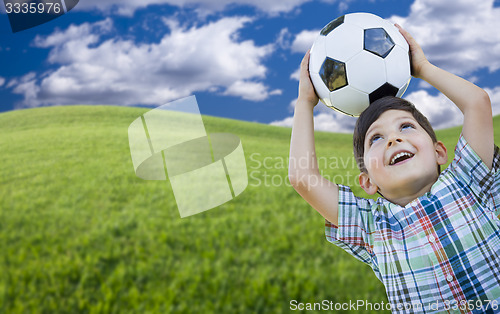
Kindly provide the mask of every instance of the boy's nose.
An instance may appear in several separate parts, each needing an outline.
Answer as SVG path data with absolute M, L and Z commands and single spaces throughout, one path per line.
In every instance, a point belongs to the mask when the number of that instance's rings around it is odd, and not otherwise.
M 394 144 L 397 143 L 401 143 L 402 141 L 402 139 L 397 137 L 393 137 L 389 138 L 387 146 L 390 147 Z

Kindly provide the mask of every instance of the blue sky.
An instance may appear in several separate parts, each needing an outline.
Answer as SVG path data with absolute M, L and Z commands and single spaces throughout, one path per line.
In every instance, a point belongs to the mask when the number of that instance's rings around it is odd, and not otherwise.
M 331 20 L 341 15 L 354 12 L 369 12 L 398 23 L 410 31 L 421 45 L 430 61 L 485 88 L 492 99 L 494 114 L 500 114 L 500 12 L 499 2 L 483 0 L 417 0 L 413 1 L 379 0 L 318 1 L 298 0 L 271 1 L 267 0 L 81 0 L 76 8 L 59 18 L 35 28 L 12 34 L 3 5 L 0 17 L 0 111 L 17 110 L 42 106 L 84 104 L 96 104 L 155 107 L 189 95 L 196 95 L 202 114 L 290 127 L 297 93 L 297 72 L 300 61 L 321 28 Z M 413 79 L 404 97 L 415 103 L 428 117 L 436 129 L 460 124 L 462 120 L 459 112 L 446 98 L 424 82 Z M 315 127 L 319 130 L 350 133 L 356 118 L 347 117 L 319 104 L 315 110 Z

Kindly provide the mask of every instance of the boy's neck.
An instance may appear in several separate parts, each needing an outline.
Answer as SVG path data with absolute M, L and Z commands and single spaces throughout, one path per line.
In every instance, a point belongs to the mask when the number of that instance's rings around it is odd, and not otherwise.
M 419 189 L 413 190 L 410 188 L 415 186 L 412 185 L 406 189 L 398 189 L 398 190 L 388 194 L 380 192 L 384 195 L 384 198 L 393 203 L 403 207 L 410 203 L 414 200 L 424 195 L 428 192 L 430 192 L 432 187 L 437 180 L 437 176 L 436 179 L 426 184 Z

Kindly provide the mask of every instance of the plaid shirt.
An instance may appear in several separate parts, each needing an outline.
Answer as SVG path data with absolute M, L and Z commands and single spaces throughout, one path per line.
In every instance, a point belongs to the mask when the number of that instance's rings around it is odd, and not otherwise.
M 441 174 L 429 192 L 403 207 L 392 203 L 383 198 L 374 200 L 355 197 L 349 187 L 339 185 L 339 208 L 338 227 L 326 220 L 326 239 L 370 266 L 385 286 L 389 302 L 394 313 L 457 313 L 500 313 L 500 219 L 496 216 L 500 215 L 500 149 L 495 145 L 493 168 L 491 172 L 461 135 L 456 147 L 454 160 Z

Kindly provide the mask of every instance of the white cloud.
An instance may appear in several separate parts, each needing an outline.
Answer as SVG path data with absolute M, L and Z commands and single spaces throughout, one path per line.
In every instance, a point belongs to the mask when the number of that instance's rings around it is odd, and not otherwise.
M 289 49 L 291 45 L 291 39 L 292 35 L 288 29 L 289 28 L 283 28 L 278 35 L 276 40 L 276 44 L 283 49 Z
M 406 96 L 405 98 L 413 103 L 429 120 L 434 129 L 440 129 L 462 125 L 463 121 L 463 115 L 460 111 L 447 97 L 440 93 L 436 96 L 430 95 L 427 91 L 421 90 L 420 91 L 414 92 Z M 485 88 L 485 91 L 489 94 L 492 105 L 493 116 L 500 114 L 500 86 L 493 88 Z
M 43 37 L 37 35 L 34 41 L 34 45 L 38 47 L 45 48 L 60 46 L 68 42 L 74 42 L 75 40 L 80 38 L 85 40 L 85 44 L 91 44 L 97 42 L 99 38 L 99 34 L 106 33 L 112 29 L 113 24 L 112 19 L 108 18 L 104 20 L 97 22 L 93 24 L 85 23 L 78 26 L 74 25 L 70 25 L 64 32 L 58 31 L 55 32 L 49 36 Z M 50 60 L 48 61 L 54 62 L 54 60 Z M 91 34 L 95 32 L 95 35 Z
M 460 75 L 469 75 L 481 68 L 486 68 L 490 71 L 495 71 L 500 68 L 500 32 L 496 31 L 500 28 L 500 8 L 494 8 L 494 0 L 444 0 L 440 1 L 430 0 L 417 0 L 411 5 L 410 14 L 406 17 L 393 16 L 389 19 L 400 24 L 409 31 L 422 47 L 430 61 L 447 70 Z
M 288 117 L 282 120 L 277 120 L 270 123 L 270 125 L 286 127 L 292 127 L 293 123 L 293 117 Z
M 92 103 L 125 105 L 136 104 L 161 104 L 167 101 L 189 95 L 197 91 L 212 91 L 253 100 L 263 100 L 271 95 L 278 94 L 280 90 L 270 91 L 260 80 L 265 78 L 267 68 L 262 64 L 262 60 L 272 53 L 274 45 L 256 46 L 252 40 L 239 41 L 237 32 L 251 20 L 246 17 L 221 18 L 223 19 L 198 27 L 183 28 L 173 23 L 170 23 L 171 33 L 164 36 L 159 43 L 145 44 L 135 44 L 132 40 L 112 39 L 100 42 L 100 38 L 112 29 L 112 23 L 110 19 L 91 24 L 85 23 L 78 26 L 71 26 L 63 31 L 57 31 L 46 37 L 38 36 L 33 43 L 37 46 L 51 49 L 48 62 L 60 67 L 45 74 L 12 81 L 13 92 L 25 95 L 22 106 Z
M 261 11 L 271 15 L 275 15 L 284 12 L 289 12 L 303 4 L 312 0 L 282 0 L 278 1 L 260 0 L 140 0 L 108 0 L 104 1 L 100 0 L 87 0 L 78 2 L 77 10 L 91 10 L 96 9 L 107 12 L 111 11 L 123 15 L 132 15 L 138 9 L 144 8 L 150 5 L 159 4 L 163 4 L 175 6 L 183 8 L 191 8 L 195 7 L 199 13 L 204 14 L 221 11 L 229 5 L 243 5 L 255 7 Z
M 289 111 L 293 113 L 296 105 L 296 103 L 298 99 L 299 98 L 296 98 L 290 102 L 288 107 Z
M 310 49 L 315 39 L 321 30 L 317 30 L 305 30 L 297 34 L 292 42 L 289 46 L 291 51 L 303 54 L 305 54 L 308 49 Z M 300 65 L 290 76 L 291 79 L 299 81 L 300 76 Z
M 341 133 L 353 133 L 355 123 L 357 118 L 351 117 L 337 112 L 327 107 L 320 102 L 315 108 L 314 123 L 314 129 L 317 131 L 321 131 Z M 293 117 L 284 118 L 286 119 L 271 122 L 270 124 L 273 125 L 287 127 L 292 127 L 293 121 Z M 294 106 L 294 102 L 290 103 L 290 107 Z
M 492 108 L 493 116 L 500 115 L 500 86 L 492 89 L 490 88 L 485 88 L 486 92 L 489 94 L 492 105 Z
M 300 67 L 296 69 L 290 76 L 290 78 L 298 81 L 300 80 Z
M 354 126 L 357 118 L 355 118 L 339 113 L 333 112 L 335 113 L 327 113 L 321 112 L 314 117 L 315 130 L 322 131 L 334 132 L 347 133 L 352 133 L 354 129 Z
M 294 39 L 291 45 L 291 48 L 292 52 L 296 52 L 304 54 L 308 49 L 310 49 L 316 37 L 319 35 L 320 29 L 316 29 L 318 30 L 305 30 L 297 34 Z
M 440 93 L 434 96 L 423 90 L 419 90 L 408 95 L 404 98 L 412 102 L 423 115 L 427 117 L 434 129 L 441 129 L 461 125 L 463 122 L 463 116 L 459 109 L 445 96 Z
M 0 86 L 1 88 L 4 84 L 6 80 L 4 80 L 6 79 L 0 76 Z
M 271 95 L 280 95 L 282 91 L 278 90 L 268 91 L 267 87 L 264 84 L 256 82 L 247 82 L 238 80 L 229 86 L 223 94 L 225 95 L 238 96 L 244 99 L 254 101 L 261 101 L 267 99 Z

